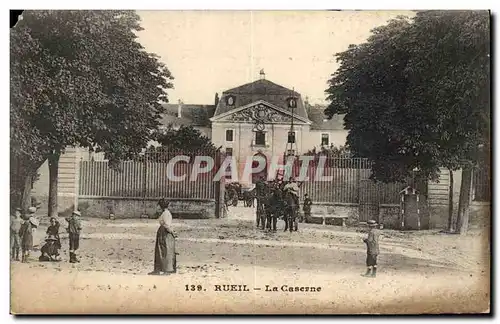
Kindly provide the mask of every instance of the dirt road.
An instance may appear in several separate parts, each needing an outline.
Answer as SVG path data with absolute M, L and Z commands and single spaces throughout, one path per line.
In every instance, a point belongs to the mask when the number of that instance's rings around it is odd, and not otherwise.
M 75 265 L 66 262 L 42 263 L 35 261 L 38 252 L 34 253 L 30 264 L 12 263 L 12 310 L 16 313 L 114 313 L 118 312 L 143 313 L 335 313 L 363 312 L 392 313 L 474 312 L 487 310 L 489 298 L 489 262 L 488 239 L 484 233 L 474 232 L 465 238 L 455 235 L 440 234 L 436 231 L 405 233 L 383 230 L 378 278 L 371 279 L 360 276 L 364 271 L 365 252 L 361 234 L 352 229 L 315 225 L 302 225 L 299 232 L 286 232 L 266 233 L 258 230 L 248 217 L 234 217 L 230 219 L 208 220 L 174 220 L 174 228 L 178 235 L 178 273 L 171 276 L 152 277 L 146 274 L 152 270 L 154 241 L 157 225 L 155 220 L 85 220 L 80 253 L 83 262 Z M 232 284 L 247 291 L 217 291 L 216 285 L 230 289 Z M 63 235 L 63 253 L 67 260 L 67 241 Z M 302 291 L 288 292 L 289 287 L 303 287 Z M 306 287 L 315 287 L 316 292 L 305 292 Z

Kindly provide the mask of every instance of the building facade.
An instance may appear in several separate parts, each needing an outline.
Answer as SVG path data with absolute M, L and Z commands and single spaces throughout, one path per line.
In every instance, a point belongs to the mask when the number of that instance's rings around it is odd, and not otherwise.
M 343 116 L 336 116 L 328 121 L 324 113 L 325 106 L 313 106 L 303 99 L 301 94 L 266 79 L 262 72 L 259 80 L 223 91 L 221 97 L 216 96 L 216 102 L 212 105 L 187 105 L 183 103 L 165 105 L 167 112 L 163 119 L 162 124 L 183 125 L 192 125 L 211 140 L 216 147 L 222 147 L 227 155 L 233 156 L 236 169 L 236 180 L 233 173 L 227 170 L 227 177 L 229 181 L 236 181 L 248 185 L 253 182 L 259 177 L 268 175 L 271 170 L 271 161 L 280 157 L 279 164 L 283 164 L 282 155 L 291 153 L 297 155 L 322 146 L 344 146 L 348 132 L 343 129 Z M 253 175 L 245 171 L 246 165 L 252 165 L 252 161 L 265 164 L 265 168 L 258 174 Z M 292 120 L 295 139 L 295 146 L 287 145 L 289 132 L 291 131 Z
M 345 146 L 348 131 L 343 128 L 343 115 L 337 115 L 328 120 L 324 114 L 324 106 L 312 105 L 299 93 L 265 79 L 263 74 L 259 80 L 223 91 L 220 96 L 216 96 L 213 104 L 203 105 L 186 104 L 180 101 L 176 104 L 165 104 L 166 111 L 161 120 L 162 127 L 172 126 L 177 127 L 191 125 L 212 141 L 216 147 L 220 147 L 229 155 L 234 157 L 233 170 L 226 170 L 226 180 L 237 181 L 248 187 L 261 176 L 266 176 L 276 171 L 269 166 L 278 158 L 278 163 L 283 164 L 283 155 L 289 153 L 299 155 L 324 146 Z M 103 160 L 102 154 L 94 154 L 80 148 L 68 148 L 60 159 L 58 196 L 60 211 L 78 206 L 80 174 L 79 167 L 82 160 Z M 428 182 L 427 199 L 429 205 L 431 227 L 438 228 L 446 226 L 449 207 L 448 198 L 450 192 L 448 171 L 443 168 L 439 182 Z M 490 187 L 484 185 L 481 179 L 475 181 L 473 188 L 473 209 L 484 216 L 473 218 L 489 218 L 490 198 L 487 194 Z M 48 167 L 45 163 L 39 170 L 40 176 L 33 188 L 33 195 L 46 205 L 49 187 L 48 174 Z M 259 161 L 267 166 L 256 176 L 244 171 L 247 165 L 253 165 L 252 160 Z M 458 201 L 461 171 L 455 171 L 453 193 L 455 205 Z M 288 146 L 288 135 L 291 130 L 292 120 L 295 143 L 294 147 Z M 394 209 L 394 217 L 398 217 L 399 210 L 397 206 L 382 207 Z

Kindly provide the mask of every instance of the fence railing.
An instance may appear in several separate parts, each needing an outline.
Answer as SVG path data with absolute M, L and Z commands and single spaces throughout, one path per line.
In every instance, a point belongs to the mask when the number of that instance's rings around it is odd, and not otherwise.
M 103 197 L 148 198 L 160 198 L 164 197 L 177 198 L 216 199 L 219 184 L 213 180 L 218 170 L 218 164 L 207 172 L 199 173 L 196 179 L 192 178 L 194 168 L 198 167 L 198 163 L 194 163 L 197 156 L 209 156 L 220 165 L 224 157 L 221 153 L 212 151 L 206 152 L 178 152 L 162 150 L 147 151 L 132 161 L 121 162 L 118 166 L 118 170 L 109 168 L 108 161 L 80 161 L 80 177 L 79 192 L 80 196 Z M 306 174 L 310 179 L 301 185 L 300 193 L 302 198 L 306 192 L 314 202 L 357 204 L 361 203 L 386 204 L 398 204 L 400 199 L 399 192 L 408 185 L 416 187 L 425 195 L 427 188 L 427 182 L 419 180 L 418 176 L 414 175 L 403 182 L 386 184 L 369 179 L 371 172 L 368 159 L 347 157 L 335 158 L 329 157 L 321 171 L 324 177 L 332 177 L 327 181 L 316 181 L 317 171 L 317 164 L 312 163 Z M 189 162 L 177 162 L 169 167 L 168 163 L 171 159 L 180 155 L 185 155 L 189 158 Z M 171 181 L 172 176 L 178 176 L 187 175 L 183 181 Z M 298 176 L 299 168 L 293 172 Z
M 218 184 L 213 179 L 215 175 L 216 168 L 204 173 L 200 173 L 194 178 L 190 177 L 198 166 L 193 163 L 196 155 L 210 156 L 216 161 L 217 152 L 196 152 L 184 153 L 158 150 L 153 152 L 147 152 L 139 156 L 135 160 L 122 162 L 115 168 L 109 168 L 109 161 L 80 161 L 79 196 L 142 198 L 161 198 L 165 197 L 176 198 L 215 199 Z M 169 166 L 168 161 L 175 156 L 184 155 L 189 157 L 189 162 L 181 161 Z M 181 177 L 186 174 L 183 180 L 172 181 L 172 176 Z
M 371 172 L 369 159 L 360 158 L 336 158 L 328 157 L 325 161 L 321 176 L 330 177 L 329 181 L 315 181 L 318 171 L 316 163 L 310 166 L 307 173 L 309 180 L 304 182 L 301 186 L 300 193 L 302 197 L 307 193 L 311 199 L 317 202 L 332 203 L 336 203 L 357 204 L 361 202 L 365 203 L 382 204 L 398 204 L 400 200 L 400 191 L 407 186 L 411 186 L 417 188 L 422 194 L 427 195 L 427 181 L 424 179 L 420 179 L 417 172 L 412 172 L 412 175 L 403 181 L 399 182 L 389 183 L 376 182 L 370 179 Z M 297 166 L 293 172 L 296 177 L 300 173 Z

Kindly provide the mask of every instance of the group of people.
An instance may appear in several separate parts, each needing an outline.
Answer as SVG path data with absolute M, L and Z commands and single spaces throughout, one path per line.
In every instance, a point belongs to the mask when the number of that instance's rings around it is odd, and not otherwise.
M 168 210 L 169 202 L 162 198 L 157 204 L 161 209 L 161 214 L 159 218 L 159 227 L 157 231 L 156 237 L 154 257 L 154 266 L 153 271 L 148 275 L 169 275 L 175 273 L 177 268 L 177 254 L 175 244 L 176 237 L 172 228 L 172 213 Z M 22 257 L 20 262 L 28 262 L 29 253 L 33 248 L 33 234 L 38 227 L 39 223 L 35 216 L 36 211 L 36 207 L 30 207 L 27 214 L 23 215 L 21 208 L 15 208 L 11 215 L 10 233 L 11 235 L 11 259 L 18 261 L 20 252 Z M 59 234 L 60 224 L 56 218 L 52 217 L 46 232 L 45 244 L 42 246 L 41 251 L 40 261 L 61 261 L 60 255 L 61 243 Z M 378 224 L 371 219 L 368 223 L 369 229 L 367 237 L 363 239 L 367 248 L 367 256 L 366 261 L 367 271 L 364 276 L 371 277 L 375 277 L 377 272 L 377 259 L 379 252 L 379 240 L 380 232 L 377 228 Z M 81 215 L 79 211 L 74 211 L 70 217 L 66 218 L 68 225 L 67 229 L 69 240 L 69 262 L 72 263 L 80 262 L 75 253 L 79 248 L 80 232 L 82 228 L 80 218 Z M 312 201 L 308 198 L 306 193 L 304 204 L 304 213 L 307 209 L 310 215 L 310 208 Z
M 270 192 L 279 191 L 282 193 L 289 193 L 293 200 L 291 208 L 292 207 L 296 208 L 296 215 L 299 216 L 298 210 L 300 206 L 299 192 L 300 188 L 300 184 L 293 178 L 288 182 L 281 179 L 277 179 L 267 182 L 262 178 L 256 182 L 256 194 L 258 211 L 257 212 L 258 214 L 263 211 L 258 209 L 263 207 L 268 199 Z M 311 210 L 312 202 L 307 193 L 304 196 L 304 200 L 302 208 L 303 214 L 307 222 L 311 215 Z M 275 199 L 272 201 L 267 202 L 272 205 L 275 204 L 280 204 L 282 199 Z M 283 210 L 282 206 L 270 206 L 271 210 L 278 208 Z M 303 221 L 302 215 L 298 218 Z
M 36 207 L 30 207 L 25 215 L 22 214 L 22 210 L 20 208 L 16 208 L 11 212 L 10 227 L 11 259 L 13 260 L 20 261 L 19 256 L 21 252 L 21 262 L 26 262 L 33 247 L 33 234 L 38 226 L 38 222 L 34 215 L 36 211 Z
M 28 262 L 30 254 L 33 249 L 34 244 L 33 235 L 39 226 L 39 222 L 35 215 L 37 208 L 33 206 L 28 209 L 27 213 L 23 213 L 21 208 L 16 208 L 11 212 L 10 227 L 11 249 L 11 260 L 18 261 L 24 263 Z M 62 247 L 59 233 L 60 229 L 60 223 L 55 217 L 51 217 L 49 225 L 46 231 L 45 242 L 40 250 L 41 254 L 38 261 L 61 261 L 60 251 Z M 66 218 L 68 226 L 67 229 L 69 241 L 69 263 L 75 263 L 80 262 L 75 252 L 79 249 L 80 232 L 82 228 L 80 218 L 81 215 L 79 211 L 75 210 L 70 217 Z M 18 257 L 21 251 L 21 259 Z

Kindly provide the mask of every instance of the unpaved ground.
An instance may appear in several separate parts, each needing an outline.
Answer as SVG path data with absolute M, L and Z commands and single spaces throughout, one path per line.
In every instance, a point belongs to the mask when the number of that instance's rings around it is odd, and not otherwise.
M 153 220 L 85 220 L 80 252 L 81 264 L 32 262 L 28 264 L 12 263 L 12 310 L 19 313 L 41 313 L 54 312 L 77 313 L 106 313 L 127 312 L 138 313 L 300 313 L 393 312 L 402 313 L 487 311 L 489 297 L 489 260 L 488 239 L 487 234 L 473 231 L 469 236 L 448 235 L 433 231 L 406 233 L 384 230 L 379 261 L 379 274 L 375 280 L 359 276 L 364 271 L 365 247 L 361 239 L 363 235 L 354 229 L 317 225 L 301 224 L 300 232 L 282 233 L 283 223 L 279 223 L 279 232 L 266 233 L 256 229 L 252 221 L 251 209 L 242 208 L 231 209 L 229 219 L 205 220 L 174 220 L 174 228 L 177 234 L 178 274 L 166 277 L 146 276 L 152 270 L 155 235 L 158 223 Z M 301 292 L 287 293 L 280 290 L 283 285 L 323 287 L 321 292 L 309 293 Z M 216 284 L 233 284 L 246 285 L 250 292 L 214 292 Z M 201 286 L 201 291 L 186 291 L 185 285 Z M 67 238 L 63 235 L 63 252 L 67 261 Z M 279 292 L 265 292 L 266 285 L 278 287 Z M 37 236 L 42 237 L 43 226 Z M 40 255 L 35 252 L 32 259 Z

